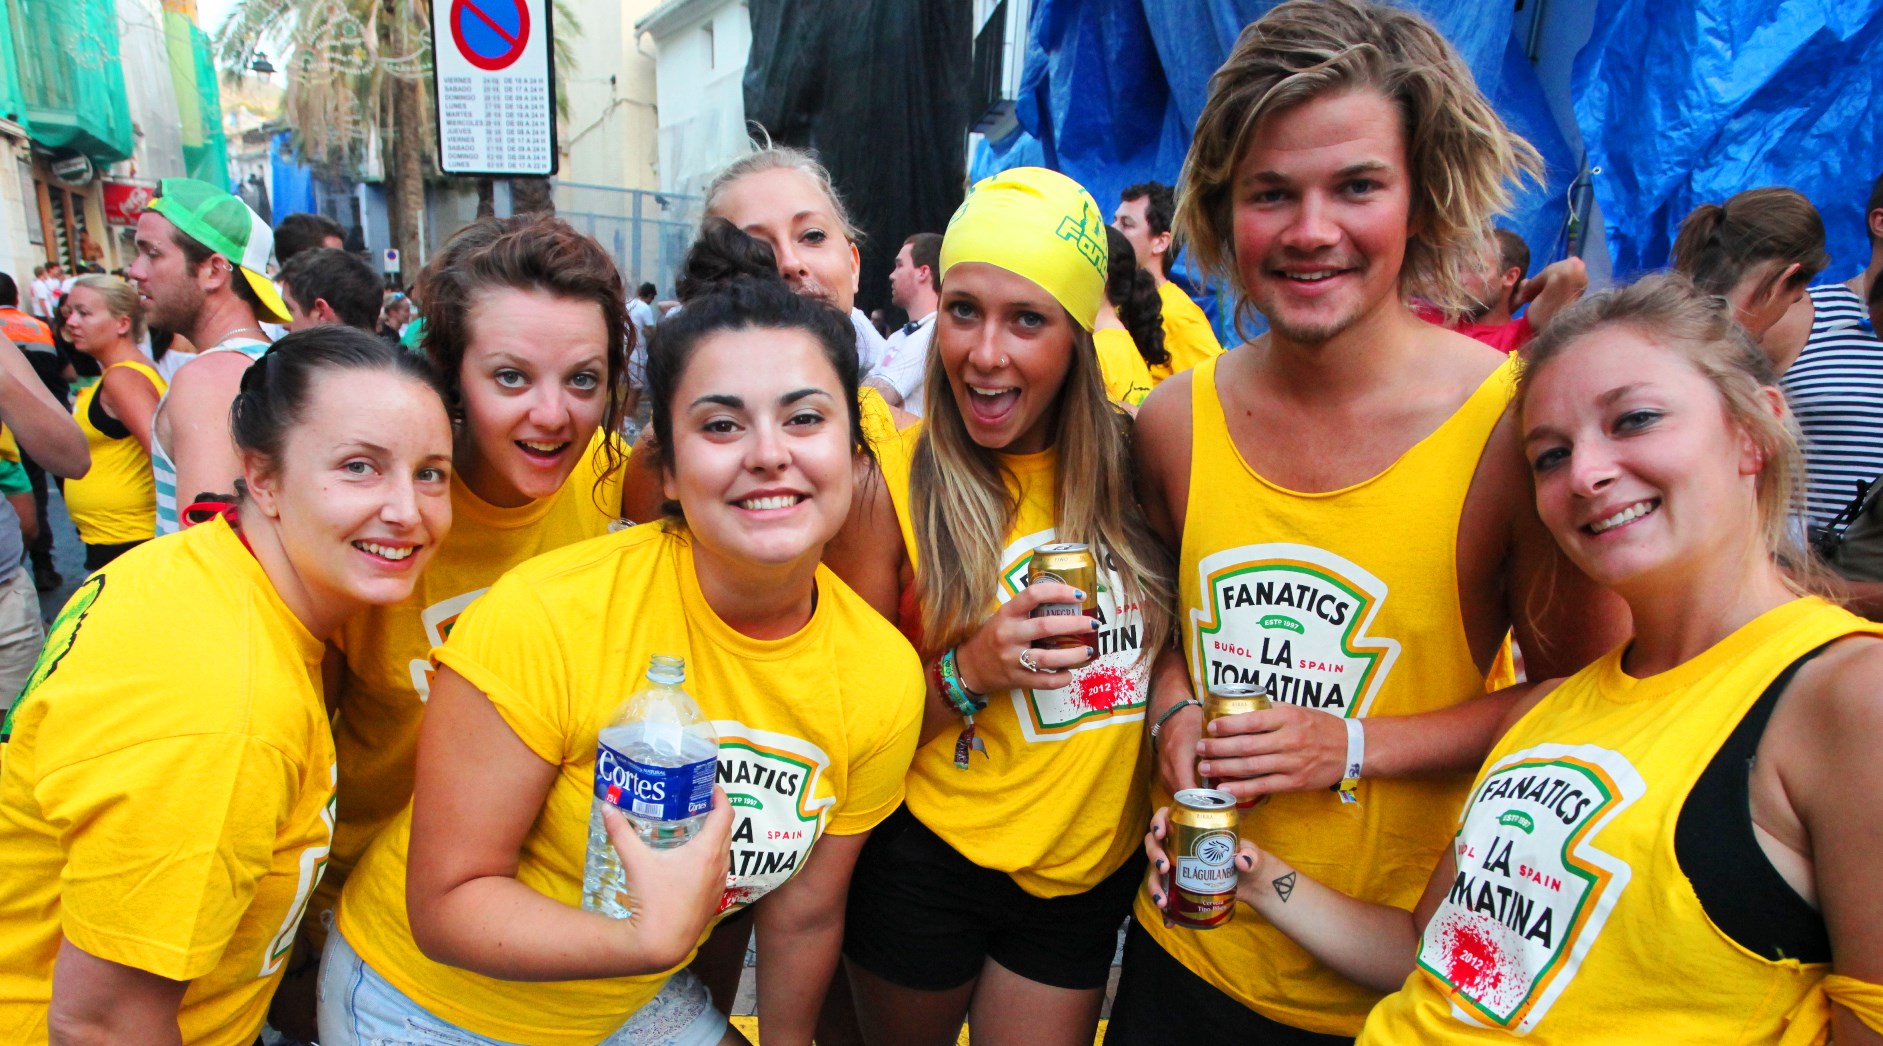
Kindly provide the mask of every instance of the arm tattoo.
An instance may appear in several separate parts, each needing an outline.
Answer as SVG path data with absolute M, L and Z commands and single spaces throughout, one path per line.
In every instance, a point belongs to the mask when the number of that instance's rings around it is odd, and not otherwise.
M 1292 871 L 1271 881 L 1272 885 L 1281 901 L 1287 903 L 1296 884 L 1296 873 Z

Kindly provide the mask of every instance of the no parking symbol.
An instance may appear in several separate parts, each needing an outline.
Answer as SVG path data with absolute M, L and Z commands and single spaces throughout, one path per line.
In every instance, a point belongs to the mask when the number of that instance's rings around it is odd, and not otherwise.
M 450 26 L 453 43 L 466 61 L 480 69 L 493 72 L 506 69 L 521 57 L 529 41 L 531 22 L 526 0 L 453 0 L 450 13 Z

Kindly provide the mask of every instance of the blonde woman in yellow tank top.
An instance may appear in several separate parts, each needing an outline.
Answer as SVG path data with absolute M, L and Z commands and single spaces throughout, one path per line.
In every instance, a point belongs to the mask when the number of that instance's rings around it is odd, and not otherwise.
M 93 463 L 84 477 L 67 480 L 63 493 L 71 518 L 86 548 L 85 569 L 94 571 L 155 534 L 155 491 L 150 462 L 151 423 L 166 384 L 138 346 L 145 326 L 136 291 L 124 279 L 93 274 L 77 279 L 67 299 L 66 334 L 75 348 L 96 360 L 104 370 L 99 382 L 79 392 L 73 413 L 86 437 Z
M 1138 856 L 1123 844 L 1146 807 L 1143 725 L 1149 657 L 1169 633 L 1170 572 L 1129 488 L 1128 417 L 1106 399 L 1089 335 L 1103 294 L 1106 254 L 1104 222 L 1088 193 L 1061 174 L 1028 167 L 977 184 L 950 223 L 941 251 L 941 302 L 927 378 L 925 422 L 878 446 L 880 486 L 860 493 L 849 527 L 826 552 L 826 561 L 915 640 L 929 677 L 921 747 L 910 770 L 906 805 L 871 837 L 852 882 L 844 949 L 865 1041 L 886 1044 L 953 1043 L 965 1016 L 976 1043 L 1081 1044 L 1092 1041 L 1118 929 L 1140 877 Z M 1061 583 L 1027 586 L 1027 565 L 1037 547 L 1054 542 L 1088 543 L 1098 559 L 1096 615 L 1032 616 L 1042 602 L 1078 604 L 1084 595 Z M 1094 636 L 1094 649 L 1039 649 L 1034 640 Z
M 1797 437 L 1766 357 L 1720 302 L 1670 274 L 1575 305 L 1535 342 L 1518 390 L 1518 419 L 1541 517 L 1568 557 L 1632 609 L 1633 638 L 1573 676 L 1532 686 L 1513 708 L 1467 799 L 1454 836 L 1414 912 L 1358 901 L 1312 880 L 1245 839 L 1238 897 L 1333 969 L 1388 996 L 1371 1012 L 1360 1043 L 1470 1043 L 1524 1036 L 1526 1042 L 1824 1043 L 1883 1043 L 1883 868 L 1873 858 L 1883 830 L 1883 724 L 1875 700 L 1883 681 L 1883 628 L 1809 594 L 1809 571 L 1789 574 L 1783 564 L 1809 563 L 1786 525 L 1802 476 Z M 1162 810 L 1145 845 L 1153 863 L 1165 868 Z M 1149 887 L 1162 905 L 1165 878 L 1154 870 Z

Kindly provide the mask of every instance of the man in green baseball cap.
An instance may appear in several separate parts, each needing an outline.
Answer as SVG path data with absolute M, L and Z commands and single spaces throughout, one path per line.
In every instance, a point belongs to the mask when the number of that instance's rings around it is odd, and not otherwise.
M 143 298 L 149 324 L 185 336 L 198 350 L 197 356 L 177 370 L 153 420 L 151 452 L 158 506 L 158 534 L 174 533 L 179 527 L 179 506 L 187 506 L 201 492 L 230 492 L 241 465 L 228 432 L 228 413 L 245 370 L 270 344 L 259 321 L 288 322 L 289 312 L 265 270 L 273 251 L 273 233 L 255 212 L 234 195 L 196 179 L 174 178 L 161 181 L 158 194 L 139 219 L 136 235 L 137 257 L 128 272 Z

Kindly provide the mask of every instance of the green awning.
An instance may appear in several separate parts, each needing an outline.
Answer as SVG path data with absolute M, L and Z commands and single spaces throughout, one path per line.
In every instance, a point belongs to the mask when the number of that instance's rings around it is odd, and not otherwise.
M 6 0 L 9 39 L 25 124 L 33 140 L 44 148 L 76 148 L 101 165 L 130 158 L 135 139 L 120 61 L 114 0 Z M 0 79 L 0 104 L 4 106 L 8 84 Z
M 202 29 L 191 25 L 191 59 L 193 63 L 201 124 L 199 144 L 190 144 L 191 139 L 186 137 L 184 151 L 189 176 L 226 189 L 230 186 L 226 138 L 223 130 L 218 78 L 213 61 L 209 37 Z
M 18 74 L 21 64 L 15 44 L 11 3 L 0 0 L 0 117 L 26 126 L 25 101 Z

